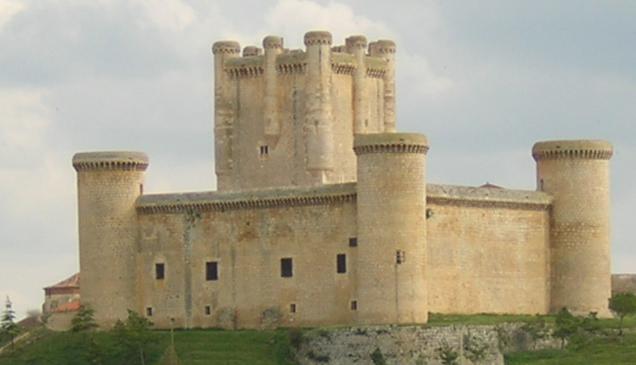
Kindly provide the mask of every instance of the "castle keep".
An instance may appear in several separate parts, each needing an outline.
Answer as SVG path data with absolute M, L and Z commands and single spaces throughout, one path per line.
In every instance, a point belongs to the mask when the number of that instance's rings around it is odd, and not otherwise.
M 238 42 L 214 43 L 215 165 L 218 191 L 169 194 L 144 194 L 143 186 L 148 157 L 140 152 L 93 152 L 76 154 L 72 161 L 78 177 L 81 302 L 93 307 L 99 325 L 111 326 L 131 309 L 148 316 L 157 326 L 247 328 L 349 324 L 391 324 L 426 323 L 428 313 L 550 313 L 565 307 L 577 313 L 597 312 L 608 316 L 607 300 L 610 295 L 609 163 L 613 147 L 605 141 L 556 141 L 536 143 L 531 152 L 537 164 L 537 190 L 531 191 L 427 184 L 426 169 L 429 143 L 424 135 L 395 132 L 395 43 L 384 40 L 368 43 L 363 36 L 351 36 L 343 46 L 334 46 L 328 32 L 310 32 L 305 35 L 305 50 L 285 50 L 282 38 L 267 36 L 262 47 L 244 47 L 242 55 Z

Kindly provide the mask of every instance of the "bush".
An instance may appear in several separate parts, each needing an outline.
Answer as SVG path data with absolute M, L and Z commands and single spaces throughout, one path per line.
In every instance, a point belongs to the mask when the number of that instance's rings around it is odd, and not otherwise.
M 386 361 L 383 354 L 379 348 L 376 348 L 372 354 L 370 355 L 374 365 L 386 365 Z

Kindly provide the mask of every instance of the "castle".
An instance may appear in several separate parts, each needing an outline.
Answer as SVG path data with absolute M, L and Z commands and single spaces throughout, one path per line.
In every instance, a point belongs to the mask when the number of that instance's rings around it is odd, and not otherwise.
M 158 328 L 183 327 L 261 328 L 268 326 L 309 326 L 347 324 L 390 324 L 427 323 L 428 312 L 542 314 L 568 307 L 574 313 L 608 315 L 607 302 L 611 289 L 610 275 L 609 164 L 613 148 L 608 142 L 592 140 L 539 142 L 531 151 L 537 165 L 537 191 L 508 190 L 493 186 L 473 187 L 427 184 L 426 169 L 429 144 L 424 134 L 395 133 L 395 43 L 384 40 L 368 43 L 364 36 L 348 37 L 344 46 L 333 46 L 329 32 L 315 31 L 304 34 L 305 50 L 286 50 L 281 37 L 267 36 L 262 47 L 244 47 L 242 55 L 239 43 L 228 41 L 214 43 L 215 166 L 218 191 L 175 194 L 144 194 L 144 173 L 150 162 L 145 154 L 137 152 L 81 152 L 72 157 L 78 183 L 81 302 L 92 306 L 99 324 L 106 327 L 127 316 L 128 308 L 148 316 Z

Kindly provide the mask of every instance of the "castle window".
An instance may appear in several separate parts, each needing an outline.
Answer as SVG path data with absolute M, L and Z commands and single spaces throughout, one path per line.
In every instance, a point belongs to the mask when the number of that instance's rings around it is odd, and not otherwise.
M 352 300 L 350 303 L 350 308 L 352 311 L 356 311 L 358 306 L 357 307 L 357 302 L 356 300 Z
M 358 243 L 357 241 L 357 237 L 352 237 L 350 238 L 349 239 L 349 247 L 357 247 Z
M 156 263 L 155 266 L 155 276 L 157 280 L 163 280 L 165 277 L 165 264 L 163 263 Z
M 397 264 L 401 264 L 405 262 L 405 252 L 401 250 L 397 250 L 396 253 L 396 262 Z
M 269 153 L 269 146 L 267 145 L 261 145 L 260 148 L 260 155 L 263 156 L 267 156 Z
M 151 307 L 147 307 L 146 310 L 146 315 L 149 317 L 153 316 L 153 308 Z
M 296 313 L 296 305 L 297 304 L 294 303 L 290 304 L 290 313 Z
M 211 306 L 207 305 L 206 307 L 205 305 L 205 315 L 210 315 L 211 313 Z
M 140 195 L 143 195 L 144 189 L 144 188 L 143 184 L 139 184 L 139 189 Z
M 347 269 L 346 268 L 346 255 L 344 254 L 338 254 L 337 257 L 337 273 L 346 273 Z
M 209 281 L 214 281 L 218 280 L 218 262 L 214 261 L 210 262 L 206 262 L 206 280 Z
M 292 277 L 293 275 L 293 265 L 292 258 L 282 258 L 281 261 L 281 277 Z

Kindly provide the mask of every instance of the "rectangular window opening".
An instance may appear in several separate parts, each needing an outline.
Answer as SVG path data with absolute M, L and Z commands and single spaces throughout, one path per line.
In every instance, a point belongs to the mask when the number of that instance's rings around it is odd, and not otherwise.
M 352 300 L 350 304 L 350 308 L 352 311 L 356 311 L 358 307 L 357 305 L 357 301 L 356 300 Z
M 207 305 L 206 307 L 205 305 L 205 315 L 210 315 L 211 313 L 211 306 Z
M 337 257 L 337 273 L 346 273 L 347 269 L 346 268 L 346 255 L 344 254 L 338 254 Z
M 293 265 L 292 258 L 282 258 L 281 261 L 281 277 L 292 277 L 293 275 Z
M 296 305 L 297 304 L 293 303 L 291 304 L 290 305 L 290 312 L 292 313 L 296 313 Z
M 349 247 L 357 247 L 358 243 L 357 241 L 357 237 L 352 237 L 350 238 L 349 239 Z
M 396 253 L 396 262 L 397 264 L 401 264 L 405 262 L 405 252 L 402 250 L 397 250 Z
M 151 307 L 147 307 L 146 310 L 146 315 L 149 317 L 153 316 L 153 308 Z
M 165 277 L 165 264 L 163 263 L 156 263 L 155 266 L 155 275 L 157 280 L 163 280 Z
M 260 148 L 260 155 L 263 156 L 267 156 L 269 152 L 269 148 L 268 145 L 261 145 Z
M 209 281 L 214 281 L 218 280 L 218 262 L 214 261 L 210 262 L 206 262 L 206 280 Z

